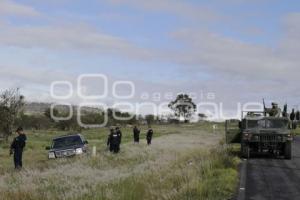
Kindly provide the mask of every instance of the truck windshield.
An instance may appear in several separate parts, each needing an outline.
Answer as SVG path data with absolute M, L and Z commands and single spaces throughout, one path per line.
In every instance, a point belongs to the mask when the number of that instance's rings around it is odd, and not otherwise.
M 287 128 L 288 126 L 288 121 L 284 120 L 266 120 L 266 124 L 265 127 L 268 128 Z
M 258 120 L 248 120 L 247 123 L 247 128 L 258 128 L 259 127 Z
M 271 119 L 263 119 L 261 120 L 248 120 L 247 123 L 247 128 L 253 129 L 254 128 L 284 128 L 288 128 L 288 122 L 287 120 Z
M 56 148 L 71 147 L 69 146 L 81 145 L 82 143 L 82 141 L 80 137 L 78 136 L 69 136 L 71 137 L 66 137 L 54 139 L 53 142 L 53 146 L 54 150 Z

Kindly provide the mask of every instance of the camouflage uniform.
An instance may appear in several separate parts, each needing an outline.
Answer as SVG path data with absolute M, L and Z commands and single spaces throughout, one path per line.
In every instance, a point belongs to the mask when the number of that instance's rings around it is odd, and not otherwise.
M 267 108 L 266 107 L 265 112 L 269 114 L 269 116 L 274 117 L 280 117 L 281 113 L 281 109 L 279 108 L 277 103 L 272 103 L 272 108 Z

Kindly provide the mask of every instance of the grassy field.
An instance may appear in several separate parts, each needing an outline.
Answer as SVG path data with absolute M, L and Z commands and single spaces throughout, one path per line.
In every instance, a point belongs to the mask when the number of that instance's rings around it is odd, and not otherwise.
M 298 124 L 297 129 L 293 130 L 292 131 L 293 135 L 300 135 L 300 126 Z
M 22 199 L 27 200 L 54 199 L 92 199 L 118 199 L 122 200 L 147 199 L 229 199 L 235 191 L 238 179 L 237 166 L 240 160 L 233 156 L 229 149 L 220 143 L 224 133 L 222 125 L 219 125 L 219 130 L 212 132 L 212 123 L 196 124 L 166 125 L 154 126 L 155 137 L 151 146 L 147 146 L 145 140 L 146 127 L 142 127 L 142 142 L 137 145 L 132 143 L 132 128 L 122 128 L 124 137 L 120 153 L 116 155 L 107 152 L 106 143 L 108 129 L 96 129 L 86 130 L 81 133 L 88 139 L 90 147 L 97 146 L 97 157 L 88 156 L 66 159 L 48 160 L 45 147 L 49 145 L 52 137 L 66 134 L 66 132 L 51 131 L 27 132 L 28 141 L 24 157 L 24 163 L 25 167 L 20 173 L 13 170 L 12 158 L 8 156 L 8 145 L 2 143 L 0 147 L 0 157 L 1 161 L 0 172 L 0 199 Z

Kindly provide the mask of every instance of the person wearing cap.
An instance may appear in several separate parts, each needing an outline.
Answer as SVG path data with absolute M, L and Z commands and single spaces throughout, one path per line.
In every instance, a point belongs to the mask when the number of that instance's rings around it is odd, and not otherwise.
M 10 150 L 10 155 L 14 154 L 14 161 L 15 169 L 21 169 L 23 166 L 22 160 L 23 152 L 24 146 L 25 148 L 27 138 L 24 132 L 22 127 L 19 127 L 16 131 L 16 132 L 18 135 L 18 136 L 14 138 L 13 142 L 11 143 Z
M 118 135 L 114 129 L 112 127 L 110 130 L 110 133 L 108 137 L 107 146 L 109 146 L 109 148 L 110 152 L 117 153 L 118 153 L 119 149 L 119 140 Z
M 149 128 L 146 135 L 147 144 L 150 145 L 151 145 L 153 134 L 153 130 L 150 126 Z
M 134 143 L 139 143 L 140 135 L 140 129 L 136 126 L 134 126 L 133 131 Z
M 120 146 L 122 141 L 122 132 L 119 127 L 118 128 L 117 126 L 115 131 L 117 135 L 118 143 L 117 148 L 117 152 L 121 151 L 120 150 Z

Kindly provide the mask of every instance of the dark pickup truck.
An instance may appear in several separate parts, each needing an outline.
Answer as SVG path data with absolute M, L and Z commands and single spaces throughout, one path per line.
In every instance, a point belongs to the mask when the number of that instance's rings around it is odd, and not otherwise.
M 81 155 L 87 152 L 87 147 L 88 141 L 84 139 L 84 137 L 80 134 L 74 134 L 72 135 L 62 136 L 54 138 L 51 146 L 45 148 L 49 151 L 48 154 L 48 158 L 51 159 L 59 158 L 68 157 L 79 155 Z

